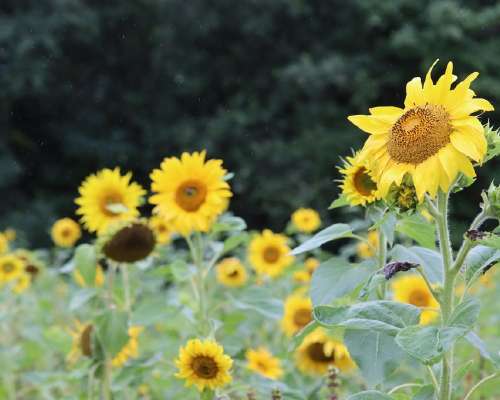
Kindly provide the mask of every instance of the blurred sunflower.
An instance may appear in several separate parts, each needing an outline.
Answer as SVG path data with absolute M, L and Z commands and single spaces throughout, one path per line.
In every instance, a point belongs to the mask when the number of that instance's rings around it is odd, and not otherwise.
M 486 154 L 487 146 L 483 127 L 476 115 L 470 115 L 479 111 L 492 111 L 493 107 L 487 100 L 475 97 L 475 92 L 470 89 L 470 85 L 478 76 L 477 71 L 471 74 L 451 89 L 452 84 L 457 77 L 452 74 L 453 66 L 452 62 L 448 63 L 444 74 L 434 83 L 430 74 L 437 61 L 430 68 L 422 85 L 421 78 L 415 77 L 406 85 L 406 97 L 403 108 L 395 107 L 376 107 L 370 109 L 370 115 L 355 115 L 348 118 L 357 127 L 370 134 L 363 149 L 366 159 L 370 159 L 375 168 L 375 175 L 381 195 L 385 197 L 392 183 L 399 185 L 406 174 L 411 175 L 419 201 L 422 201 L 425 193 L 435 198 L 438 188 L 446 193 L 460 172 L 469 177 L 474 177 L 475 173 L 471 160 L 481 162 Z
M 53 241 L 57 246 L 65 248 L 69 248 L 74 246 L 76 242 L 80 239 L 81 235 L 81 229 L 79 224 L 73 220 L 69 218 L 63 218 L 56 221 L 53 225 L 51 229 L 51 236 Z
M 246 283 L 247 279 L 247 273 L 245 268 L 242 264 L 239 259 L 232 257 L 226 258 L 219 262 L 216 267 L 216 274 L 218 282 L 226 286 L 231 287 L 241 287 Z
M 105 279 L 105 275 L 101 265 L 97 264 L 96 267 L 95 277 L 94 282 L 95 287 L 101 287 L 104 285 Z M 77 268 L 75 268 L 73 272 L 73 277 L 74 281 L 81 287 L 84 288 L 88 286 L 84 278 Z
M 354 206 L 359 205 L 365 206 L 364 205 L 372 203 L 380 198 L 380 195 L 375 178 L 367 160 L 363 158 L 362 154 L 358 152 L 352 157 L 346 157 L 343 167 L 339 167 L 339 172 L 344 176 L 340 181 L 340 188 L 342 189 L 342 193 L 346 198 L 350 205 Z
M 369 258 L 374 257 L 377 251 L 379 244 L 379 236 L 377 231 L 373 230 L 368 232 L 367 239 L 366 243 L 365 241 L 358 243 L 356 249 L 358 257 L 365 259 Z
M 262 347 L 257 349 L 251 349 L 247 350 L 246 354 L 247 364 L 247 368 L 269 379 L 275 380 L 280 378 L 283 374 L 283 370 L 281 366 L 281 362 L 278 358 L 274 357 L 270 351 Z
M 420 275 L 406 275 L 395 279 L 392 283 L 393 294 L 395 301 L 406 303 L 422 308 L 420 319 L 420 325 L 426 325 L 434 321 L 438 317 L 439 304 L 432 294 L 424 280 Z
M 294 294 L 285 299 L 284 310 L 284 315 L 281 324 L 282 328 L 286 335 L 290 337 L 297 333 L 309 323 L 312 321 L 312 303 L 310 299 L 299 294 Z
M 330 366 L 334 366 L 343 372 L 348 371 L 354 368 L 355 364 L 344 344 L 329 337 L 321 327 L 314 331 L 305 337 L 302 343 L 297 349 L 295 353 L 295 357 L 296 363 L 300 371 L 307 374 L 316 375 L 325 375 Z
M 23 263 L 24 267 L 24 271 L 30 276 L 31 280 L 34 280 L 40 273 L 43 270 L 44 266 L 42 261 L 40 261 L 34 252 L 24 249 L 17 249 L 13 254 L 20 259 Z
M 7 237 L 4 233 L 0 233 L 0 255 L 6 253 L 9 249 L 9 241 Z
M 291 250 L 287 244 L 287 237 L 281 234 L 276 234 L 271 231 L 266 229 L 262 233 L 255 236 L 249 244 L 248 255 L 250 262 L 258 274 L 267 275 L 274 278 L 282 274 L 285 269 L 293 263 L 294 257 L 290 254 Z
M 229 356 L 225 355 L 223 347 L 213 340 L 203 340 L 196 339 L 189 340 L 185 347 L 180 347 L 178 359 L 174 362 L 179 370 L 175 377 L 186 380 L 186 386 L 195 385 L 200 392 L 207 388 L 212 390 L 230 383 L 232 379 L 229 371 L 232 366 L 233 362 Z
M 144 328 L 141 326 L 133 326 L 129 328 L 128 333 L 129 339 L 127 343 L 113 359 L 112 358 L 111 365 L 114 367 L 123 367 L 129 359 L 133 358 L 137 358 L 139 354 L 138 347 L 138 338 L 140 334 Z
M 16 279 L 23 273 L 24 269 L 24 265 L 23 261 L 19 258 L 12 254 L 8 254 L 0 257 L 0 284 L 10 282 Z
M 314 272 L 320 264 L 319 260 L 313 257 L 310 257 L 305 260 L 304 267 L 304 269 L 295 272 L 293 276 L 295 281 L 299 283 L 309 283 L 311 280 L 312 276 Z
M 13 290 L 16 294 L 21 294 L 27 290 L 30 287 L 31 283 L 31 278 L 29 274 L 25 272 L 23 272 L 16 278 Z
M 16 230 L 12 228 L 7 228 L 3 233 L 3 234 L 7 239 L 10 243 L 11 242 L 15 240 L 16 240 L 17 234 Z
M 166 219 L 158 215 L 152 215 L 149 220 L 149 226 L 154 232 L 156 236 L 157 243 L 162 244 L 166 244 L 170 243 L 172 239 L 173 231 L 170 225 Z
M 104 169 L 86 178 L 79 188 L 80 197 L 74 200 L 79 207 L 76 213 L 82 216 L 81 219 L 86 229 L 91 232 L 101 233 L 112 223 L 118 221 L 125 221 L 137 217 L 139 214 L 138 208 L 142 202 L 142 198 L 146 193 L 140 185 L 131 181 L 132 174 L 121 175 L 118 167 L 113 170 L 109 169 Z
M 311 233 L 315 231 L 319 228 L 321 224 L 321 220 L 318 212 L 313 209 L 307 208 L 300 208 L 294 212 L 291 217 L 292 223 L 297 230 L 304 233 Z
M 83 356 L 87 357 L 91 357 L 93 352 L 92 345 L 92 340 L 93 326 L 88 323 L 82 323 L 76 319 L 74 322 L 74 327 L 69 332 L 72 338 L 72 344 L 70 352 L 67 357 L 67 359 L 70 364 L 74 364 L 79 358 Z
M 150 203 L 155 205 L 154 211 L 172 224 L 174 230 L 186 236 L 194 231 L 207 232 L 217 217 L 225 211 L 228 204 L 228 200 L 232 195 L 229 184 L 223 179 L 227 172 L 222 166 L 222 160 L 205 160 L 206 151 L 190 153 L 184 152 L 180 159 L 175 157 L 167 158 L 163 161 L 159 169 L 154 170 L 151 174 L 152 184 L 151 188 L 155 193 L 150 199 Z

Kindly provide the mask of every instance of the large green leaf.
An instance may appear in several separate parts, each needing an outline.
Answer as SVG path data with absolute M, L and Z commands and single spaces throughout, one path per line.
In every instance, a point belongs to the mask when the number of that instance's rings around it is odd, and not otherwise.
M 500 250 L 485 246 L 481 245 L 478 245 L 471 250 L 467 256 L 465 261 L 466 273 L 466 278 L 467 282 L 474 280 L 481 274 L 484 269 L 496 261 L 500 260 Z
M 322 230 L 316 234 L 311 238 L 299 246 L 292 250 L 292 254 L 297 255 L 318 248 L 325 243 L 338 239 L 343 238 L 350 237 L 352 234 L 352 228 L 348 225 L 339 223 L 331 226 Z
M 257 287 L 251 287 L 244 291 L 237 297 L 230 294 L 228 296 L 237 309 L 246 310 L 251 310 L 259 313 L 267 318 L 276 319 L 281 319 L 283 312 L 283 304 L 279 299 L 275 298 L 265 289 Z
M 355 394 L 348 397 L 348 400 L 394 400 L 391 396 L 378 391 L 372 390 L 368 390 L 370 391 L 366 391 Z
M 478 350 L 482 357 L 490 361 L 500 370 L 500 354 L 495 354 L 494 351 L 490 350 L 489 347 L 475 332 L 471 331 L 464 337 L 468 342 Z
M 443 281 L 442 268 L 442 259 L 440 254 L 436 251 L 422 247 L 415 246 L 407 248 L 401 245 L 395 245 L 391 252 L 391 258 L 395 261 L 406 261 L 413 262 L 422 266 L 428 278 L 431 283 L 440 283 Z
M 127 313 L 114 310 L 107 310 L 96 319 L 96 333 L 99 340 L 105 351 L 109 357 L 115 357 L 129 340 L 128 331 L 128 317 Z
M 85 282 L 89 286 L 93 286 L 95 281 L 96 270 L 97 262 L 97 257 L 94 246 L 87 244 L 82 244 L 77 247 L 75 251 L 74 260 L 74 266 L 79 272 L 82 276 Z
M 478 299 L 474 297 L 466 299 L 456 307 L 451 316 L 450 321 L 450 325 L 453 326 L 465 328 L 470 330 L 474 325 L 479 317 L 480 307 L 480 303 Z
M 402 219 L 397 223 L 395 230 L 409 237 L 414 240 L 420 245 L 427 248 L 434 249 L 436 240 L 435 229 L 434 224 L 429 222 L 419 214 L 414 214 Z
M 489 235 L 488 235 L 484 238 L 480 240 L 479 239 L 479 243 L 485 246 L 498 250 L 500 250 L 500 236 L 496 234 L 491 234 Z
M 412 399 L 413 400 L 435 400 L 435 390 L 433 385 L 429 384 L 421 387 Z
M 88 302 L 93 298 L 95 297 L 97 293 L 96 289 L 92 288 L 85 288 L 77 290 L 73 295 L 72 295 L 69 306 L 70 311 L 74 311 L 76 310 Z

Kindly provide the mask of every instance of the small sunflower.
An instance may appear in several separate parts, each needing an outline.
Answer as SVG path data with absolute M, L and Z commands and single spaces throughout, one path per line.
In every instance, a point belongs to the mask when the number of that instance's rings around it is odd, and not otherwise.
M 295 355 L 296 363 L 299 369 L 304 373 L 314 375 L 325 375 L 331 365 L 342 371 L 348 371 L 354 368 L 355 364 L 344 344 L 329 337 L 321 327 L 314 331 L 305 337 L 302 343 L 297 349 Z
M 158 215 L 153 215 L 149 220 L 149 226 L 154 232 L 156 236 L 157 243 L 162 244 L 167 244 L 171 242 L 172 238 L 173 232 L 172 228 L 166 219 Z
M 138 347 L 138 338 L 140 334 L 143 330 L 143 327 L 139 326 L 133 326 L 129 328 L 128 333 L 129 339 L 127 343 L 113 359 L 112 358 L 111 365 L 114 367 L 123 367 L 129 359 L 133 358 L 137 358 L 139 354 Z
M 136 183 L 131 182 L 132 174 L 121 175 L 118 167 L 113 170 L 109 169 L 104 169 L 93 175 L 86 178 L 79 189 L 80 197 L 76 199 L 76 203 L 79 207 L 76 213 L 82 216 L 81 220 L 88 231 L 93 232 L 102 233 L 112 223 L 119 221 L 126 221 L 138 217 L 139 213 L 138 208 L 142 202 L 142 198 L 146 193 L 141 186 Z
M 80 239 L 81 235 L 81 229 L 79 224 L 73 220 L 69 218 L 63 218 L 56 221 L 53 225 L 51 231 L 51 236 L 53 241 L 57 246 L 65 248 L 69 248 L 74 246 L 76 242 Z
M 283 375 L 283 370 L 281 366 L 281 362 L 278 358 L 274 357 L 270 351 L 265 348 L 261 348 L 255 349 L 251 349 L 247 350 L 246 354 L 247 364 L 247 368 L 269 379 L 275 380 L 281 378 Z
M 360 242 L 356 247 L 358 257 L 365 259 L 369 258 L 374 257 L 378 248 L 379 244 L 379 236 L 377 231 L 373 230 L 368 232 L 367 238 L 367 242 Z
M 205 388 L 214 389 L 224 386 L 229 383 L 232 379 L 229 371 L 232 366 L 233 362 L 231 358 L 224 354 L 224 350 L 222 346 L 213 340 L 203 340 L 196 339 L 188 341 L 185 347 L 180 348 L 178 359 L 175 362 L 179 371 L 176 375 L 177 378 L 186 380 L 186 386 L 195 385 L 201 393 Z
M 217 217 L 225 211 L 228 204 L 228 200 L 232 195 L 229 184 L 223 179 L 227 172 L 222 166 L 222 160 L 205 160 L 206 151 L 182 154 L 180 159 L 175 157 L 167 158 L 163 161 L 160 168 L 153 171 L 151 175 L 152 183 L 152 191 L 156 193 L 149 200 L 155 207 L 154 211 L 168 220 L 172 225 L 174 230 L 186 236 L 194 231 L 207 232 Z
M 276 234 L 269 230 L 265 230 L 260 234 L 255 236 L 249 244 L 248 255 L 250 262 L 258 274 L 267 275 L 274 278 L 282 274 L 285 269 L 293 263 L 294 257 L 290 254 L 291 250 L 287 244 L 287 237 L 281 234 Z
M 470 115 L 479 111 L 492 111 L 493 107 L 487 100 L 475 97 L 475 92 L 470 89 L 470 85 L 478 76 L 477 72 L 472 73 L 451 89 L 452 84 L 456 78 L 453 74 L 453 64 L 449 62 L 443 75 L 434 84 L 431 75 L 435 62 L 429 70 L 423 84 L 420 77 L 413 78 L 406 86 L 406 97 L 403 108 L 393 107 L 376 107 L 370 109 L 370 115 L 355 115 L 347 118 L 356 126 L 370 135 L 365 144 L 363 150 L 365 157 L 373 163 L 375 176 L 381 195 L 385 197 L 392 183 L 399 185 L 406 174 L 411 175 L 420 203 L 426 193 L 435 198 L 438 188 L 446 193 L 460 172 L 469 177 L 474 177 L 475 173 L 471 160 L 481 162 L 486 154 L 487 146 L 483 127 L 476 115 Z
M 321 220 L 318 212 L 312 209 L 308 208 L 300 208 L 292 214 L 291 219 L 293 224 L 300 232 L 307 233 L 311 233 L 317 230 L 321 225 Z
M 95 277 L 94 282 L 95 287 L 101 287 L 104 285 L 105 279 L 105 275 L 101 265 L 97 264 L 96 267 Z M 84 278 L 78 269 L 74 269 L 73 274 L 73 278 L 76 283 L 81 287 L 83 288 L 88 286 Z
M 43 263 L 38 258 L 34 253 L 28 250 L 24 249 L 17 249 L 13 254 L 22 261 L 24 266 L 24 270 L 30 277 L 32 281 L 40 274 L 44 267 Z
M 7 237 L 4 233 L 0 233 L 0 255 L 3 254 L 5 254 L 9 249 L 9 241 Z
M 359 205 L 364 206 L 380 199 L 380 195 L 375 178 L 371 169 L 368 161 L 364 159 L 362 154 L 358 152 L 352 157 L 346 157 L 343 167 L 339 167 L 339 172 L 344 176 L 340 181 L 340 188 L 342 189 L 342 193 L 346 198 L 350 205 L 355 206 Z
M 296 334 L 310 322 L 312 321 L 312 303 L 310 299 L 299 294 L 293 294 L 286 299 L 284 306 L 284 315 L 281 324 L 282 328 L 286 335 L 290 337 Z
M 0 257 L 0 283 L 5 283 L 10 282 L 16 279 L 23 273 L 24 269 L 24 264 L 22 260 L 17 257 L 13 254 L 8 254 Z
M 438 316 L 439 304 L 432 294 L 424 280 L 420 275 L 406 275 L 394 280 L 392 284 L 393 295 L 395 300 L 399 302 L 406 303 L 422 308 L 420 319 L 420 325 L 426 325 L 434 321 Z
M 231 287 L 241 287 L 246 283 L 247 279 L 247 273 L 245 268 L 242 264 L 239 259 L 232 257 L 226 258 L 217 264 L 216 269 L 216 274 L 218 282 L 226 286 Z
M 11 228 L 7 228 L 3 233 L 3 234 L 7 239 L 10 242 L 15 241 L 17 236 L 17 233 L 15 229 Z
M 72 328 L 69 332 L 72 338 L 72 346 L 70 352 L 67 357 L 67 359 L 70 364 L 74 364 L 79 358 L 83 356 L 87 357 L 91 357 L 93 352 L 93 345 L 92 340 L 93 328 L 92 324 L 87 323 L 83 323 L 75 319 L 73 330 Z
M 314 272 L 320 264 L 319 260 L 313 257 L 310 257 L 305 260 L 304 266 L 305 268 L 294 273 L 294 280 L 299 283 L 309 283 L 311 280 L 312 276 Z
M 22 272 L 16 279 L 13 287 L 13 291 L 17 294 L 21 294 L 27 290 L 30 287 L 31 283 L 31 278 L 29 274 L 25 272 Z

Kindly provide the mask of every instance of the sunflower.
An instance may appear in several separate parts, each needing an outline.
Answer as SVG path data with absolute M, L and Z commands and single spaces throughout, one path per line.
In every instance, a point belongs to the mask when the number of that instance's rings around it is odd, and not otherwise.
M 72 344 L 70 352 L 67 357 L 67 359 L 70 364 L 74 364 L 81 356 L 91 357 L 93 352 L 93 345 L 92 341 L 93 327 L 90 323 L 82 323 L 76 319 L 74 323 L 74 328 L 68 331 L 72 338 Z
M 379 236 L 377 231 L 373 230 L 368 232 L 367 241 L 360 242 L 357 246 L 356 250 L 359 257 L 365 259 L 369 258 L 374 257 L 378 248 L 379 244 Z
M 180 159 L 175 157 L 167 158 L 163 161 L 159 169 L 154 170 L 151 175 L 152 183 L 152 191 L 156 193 L 150 199 L 150 203 L 155 205 L 154 211 L 168 220 L 172 225 L 174 230 L 186 236 L 195 231 L 207 232 L 218 216 L 224 212 L 228 204 L 228 200 L 232 195 L 229 184 L 223 179 L 227 172 L 222 166 L 222 160 L 205 160 L 206 151 L 182 154 Z
M 104 169 L 93 175 L 86 178 L 79 189 L 80 197 L 75 200 L 76 204 L 80 206 L 77 211 L 86 229 L 92 232 L 102 233 L 112 222 L 129 220 L 139 215 L 138 207 L 142 204 L 142 198 L 146 193 L 140 185 L 131 181 L 132 174 L 121 175 L 118 167 L 113 170 L 109 169 Z
M 309 323 L 312 321 L 312 303 L 309 298 L 297 293 L 290 296 L 286 299 L 284 306 L 284 315 L 281 324 L 283 331 L 290 337 L 297 333 Z
M 0 254 L 2 254 L 6 253 L 9 249 L 9 241 L 7 237 L 4 233 L 0 233 Z
M 319 260 L 313 257 L 310 257 L 305 260 L 304 266 L 305 268 L 294 273 L 294 280 L 299 283 L 309 283 L 311 279 L 314 272 L 320 264 Z
M 232 379 L 229 371 L 232 366 L 233 362 L 229 356 L 225 355 L 223 347 L 213 340 L 203 340 L 196 339 L 189 340 L 185 347 L 180 348 L 178 358 L 175 363 L 179 371 L 175 377 L 186 380 L 186 386 L 196 385 L 200 392 L 207 388 L 212 390 L 216 388 L 221 387 L 229 383 Z
M 57 246 L 65 248 L 69 248 L 74 246 L 76 242 L 80 239 L 81 235 L 81 229 L 79 224 L 73 220 L 69 218 L 63 218 L 56 221 L 53 225 L 51 231 L 51 236 L 53 241 Z
M 298 368 L 304 373 L 314 375 L 324 375 L 330 366 L 334 366 L 343 371 L 348 371 L 354 368 L 355 364 L 344 344 L 329 337 L 321 327 L 314 331 L 305 337 L 302 343 L 297 349 L 295 353 L 295 358 Z
M 19 258 L 12 254 L 8 254 L 0 257 L 0 283 L 10 282 L 16 279 L 23 273 L 24 269 L 24 265 L 23 261 Z
M 157 243 L 162 244 L 167 244 L 171 242 L 173 232 L 172 228 L 166 219 L 158 215 L 153 215 L 149 220 L 149 226 L 154 232 L 156 236 Z
M 370 109 L 370 115 L 355 115 L 347 118 L 355 125 L 370 135 L 364 146 L 365 157 L 373 161 L 375 167 L 375 175 L 381 195 L 385 197 L 392 183 L 399 185 L 406 174 L 411 175 L 418 199 L 422 202 L 425 192 L 435 198 L 438 188 L 446 193 L 460 172 L 469 177 L 474 177 L 475 173 L 471 160 L 481 162 L 486 154 L 487 146 L 483 127 L 476 115 L 470 115 L 479 111 L 492 111 L 493 107 L 487 100 L 475 97 L 475 93 L 468 87 L 478 76 L 477 72 L 472 73 L 452 89 L 450 88 L 456 77 L 452 74 L 453 64 L 449 62 L 444 74 L 434 84 L 431 74 L 436 61 L 428 71 L 423 86 L 420 78 L 414 78 L 406 85 L 406 97 L 403 108 L 395 107 L 376 107 Z
M 399 302 L 406 303 L 422 308 L 420 319 L 420 324 L 426 325 L 434 321 L 438 315 L 439 304 L 432 294 L 424 280 L 420 275 L 406 275 L 394 280 L 392 284 L 393 295 L 395 300 Z
M 270 351 L 265 348 L 261 348 L 255 349 L 251 349 L 247 350 L 246 354 L 247 364 L 247 368 L 267 378 L 274 380 L 279 379 L 283 374 L 283 370 L 281 366 L 281 362 L 278 358 L 274 357 Z
M 7 239 L 9 242 L 14 241 L 16 240 L 17 234 L 16 230 L 12 228 L 7 228 L 3 233 L 3 234 Z
M 217 280 L 222 284 L 229 287 L 240 287 L 244 285 L 247 280 L 247 273 L 244 266 L 242 264 L 239 259 L 232 257 L 226 258 L 217 264 L 216 269 Z
M 13 254 L 23 262 L 24 266 L 24 271 L 30 276 L 31 280 L 34 280 L 42 270 L 44 267 L 43 263 L 40 261 L 34 253 L 28 250 L 24 249 L 17 249 Z
M 340 181 L 340 187 L 349 204 L 353 206 L 370 204 L 381 198 L 373 172 L 367 159 L 364 159 L 363 154 L 358 152 L 352 157 L 347 157 L 344 161 L 344 166 L 339 168 L 339 172 L 344 176 Z
M 138 349 L 138 338 L 140 334 L 143 330 L 143 327 L 139 326 L 133 326 L 129 328 L 128 333 L 129 339 L 127 343 L 113 359 L 112 358 L 111 365 L 114 367 L 120 367 L 124 366 L 129 359 L 133 358 L 137 358 L 139 354 Z
M 105 275 L 101 265 L 97 264 L 96 267 L 94 282 L 95 287 L 101 287 L 104 285 L 105 279 Z M 81 287 L 84 288 L 88 286 L 84 278 L 77 268 L 75 268 L 73 272 L 73 278 L 76 283 Z
M 294 257 L 290 255 L 291 250 L 287 244 L 287 237 L 281 234 L 276 234 L 269 230 L 265 230 L 260 234 L 255 236 L 249 244 L 248 255 L 250 262 L 258 274 L 263 274 L 272 277 L 276 277 L 282 274 L 284 269 L 291 265 L 294 261 Z
M 23 272 L 16 278 L 13 290 L 16 294 L 21 294 L 27 290 L 30 287 L 31 283 L 31 278 L 29 274 L 25 272 Z
M 318 212 L 312 209 L 308 208 L 300 208 L 292 214 L 291 219 L 293 224 L 300 232 L 307 233 L 311 233 L 315 231 L 319 228 L 321 224 L 321 220 Z

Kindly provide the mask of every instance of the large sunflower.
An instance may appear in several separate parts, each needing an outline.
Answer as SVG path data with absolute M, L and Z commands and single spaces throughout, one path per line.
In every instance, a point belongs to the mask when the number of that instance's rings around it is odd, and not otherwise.
M 261 233 L 253 238 L 249 245 L 248 254 L 249 259 L 252 265 L 258 274 L 265 275 L 272 277 L 276 277 L 282 274 L 284 269 L 291 265 L 295 258 L 290 254 L 291 250 L 287 244 L 287 237 L 281 234 L 276 234 L 269 230 L 265 230 Z
M 231 287 L 241 287 L 246 283 L 247 279 L 247 273 L 245 268 L 240 261 L 240 260 L 234 257 L 230 257 L 224 259 L 218 263 L 216 267 L 216 271 L 217 281 L 226 286 Z
M 53 225 L 51 229 L 51 236 L 53 241 L 57 246 L 65 248 L 69 248 L 74 246 L 76 242 L 80 239 L 81 235 L 81 229 L 79 224 L 73 220 L 69 218 L 63 218 L 56 221 Z
M 113 170 L 109 169 L 103 169 L 96 174 L 88 176 L 79 189 L 80 197 L 75 200 L 76 204 L 80 206 L 76 213 L 82 216 L 81 220 L 86 228 L 91 232 L 101 233 L 112 223 L 119 221 L 125 221 L 137 217 L 139 214 L 138 208 L 142 202 L 142 198 L 146 193 L 140 185 L 131 181 L 132 174 L 121 175 L 118 167 Z
M 12 254 L 8 254 L 0 257 L 0 284 L 3 283 L 10 282 L 18 278 L 24 271 L 24 264 L 22 260 L 18 257 Z
M 452 73 L 453 65 L 450 61 L 444 74 L 434 83 L 431 76 L 433 66 L 429 69 L 423 85 L 419 77 L 414 78 L 406 85 L 406 97 L 403 108 L 395 107 L 376 107 L 370 109 L 370 115 L 355 115 L 347 118 L 356 126 L 370 134 L 365 144 L 363 152 L 373 163 L 378 186 L 382 196 L 386 195 L 392 183 L 399 185 L 406 173 L 411 176 L 416 189 L 418 199 L 422 201 L 424 194 L 428 193 L 432 198 L 436 195 L 438 188 L 446 192 L 459 173 L 472 177 L 476 175 L 471 161 L 481 162 L 486 152 L 487 146 L 483 127 L 476 115 L 470 115 L 479 111 L 490 111 L 494 108 L 487 100 L 475 97 L 475 93 L 469 88 L 471 83 L 478 75 L 477 71 L 471 74 L 451 89 L 452 84 L 456 78 Z
M 228 384 L 232 379 L 229 371 L 232 366 L 233 361 L 229 356 L 225 355 L 223 347 L 213 340 L 203 340 L 196 339 L 188 341 L 185 347 L 180 348 L 178 359 L 175 362 L 179 371 L 175 376 L 186 381 L 186 386 L 195 385 L 202 392 L 205 388 L 214 389 Z
M 281 362 L 278 358 L 274 357 L 270 351 L 262 347 L 257 349 L 251 349 L 247 350 L 246 354 L 247 364 L 247 368 L 263 376 L 273 380 L 279 379 L 283 374 L 283 370 L 281 366 Z
M 380 195 L 375 178 L 369 164 L 368 160 L 364 159 L 363 154 L 358 152 L 352 157 L 346 157 L 343 167 L 339 167 L 339 171 L 343 176 L 343 177 L 339 184 L 343 194 L 351 206 L 361 205 L 363 206 L 380 199 Z
M 222 166 L 222 160 L 205 160 L 206 151 L 182 154 L 180 159 L 175 157 L 167 158 L 163 161 L 159 169 L 154 170 L 151 175 L 152 183 L 152 191 L 157 193 L 150 198 L 150 202 L 156 206 L 154 210 L 172 223 L 174 230 L 186 236 L 193 231 L 207 232 L 216 218 L 226 210 L 228 204 L 228 200 L 232 195 L 229 184 L 223 179 L 227 172 Z
M 296 293 L 287 298 L 284 305 L 284 314 L 281 323 L 283 331 L 290 337 L 296 334 L 310 322 L 312 321 L 312 301 L 307 297 L 305 297 L 300 294 Z

